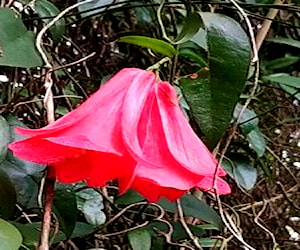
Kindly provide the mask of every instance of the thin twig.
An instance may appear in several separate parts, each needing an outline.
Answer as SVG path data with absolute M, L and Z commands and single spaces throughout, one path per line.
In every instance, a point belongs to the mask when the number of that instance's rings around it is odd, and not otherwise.
M 52 26 L 61 18 L 67 13 L 81 5 L 85 4 L 94 0 L 84 0 L 86 1 L 79 2 L 67 8 L 61 12 L 52 20 L 41 29 L 37 36 L 36 41 L 36 45 L 37 49 L 41 56 L 45 64 L 46 73 L 45 76 L 45 81 L 44 85 L 46 89 L 44 100 L 44 106 L 47 112 L 47 117 L 48 123 L 52 123 L 55 119 L 54 112 L 54 107 L 53 94 L 51 89 L 53 84 L 52 76 L 53 67 L 50 63 L 47 56 L 42 47 L 42 40 L 43 36 L 51 26 Z M 52 204 L 53 206 L 55 180 L 52 178 L 55 176 L 53 167 L 49 166 L 48 167 L 45 182 L 45 196 L 46 198 L 44 208 L 45 206 L 42 225 L 42 230 L 40 238 L 40 244 L 38 250 L 49 250 L 49 237 L 51 224 Z
M 182 225 L 188 236 L 189 236 L 196 248 L 201 250 L 203 249 L 200 244 L 198 238 L 193 235 L 193 234 L 186 223 L 183 213 L 183 210 L 181 204 L 180 199 L 177 199 L 177 207 L 179 218 L 180 221 Z
M 169 42 L 172 43 L 171 39 L 168 36 L 165 28 L 163 23 L 161 13 L 165 3 L 165 0 L 162 0 L 157 11 L 157 19 L 160 26 L 160 28 L 162 33 L 162 37 Z
M 259 218 L 263 213 L 267 206 L 266 207 L 267 203 L 265 201 L 263 205 L 263 206 L 257 215 L 255 216 L 254 221 L 258 226 L 271 236 L 273 243 L 273 248 L 272 248 L 273 250 L 277 249 L 278 245 L 278 243 L 276 241 L 274 234 L 268 229 L 259 222 Z M 253 208 L 253 212 L 255 215 L 255 211 Z
M 278 195 L 269 199 L 266 199 L 262 201 L 258 201 L 253 203 L 248 203 L 234 206 L 233 208 L 238 211 L 240 212 L 245 211 L 252 208 L 253 207 L 263 206 L 265 201 L 266 202 L 268 203 L 270 202 L 274 202 L 276 201 L 284 198 L 284 196 L 285 195 L 282 194 Z M 290 189 L 286 191 L 286 196 L 288 197 L 293 195 L 299 188 L 299 187 L 300 186 L 296 185 L 290 188 Z
M 147 221 L 139 225 L 126 229 L 116 232 L 102 235 L 95 235 L 96 238 L 101 239 L 106 238 L 104 237 L 109 237 L 114 236 L 125 233 L 136 230 L 137 229 L 141 228 L 149 224 L 149 221 Z
M 259 57 L 258 56 L 258 49 L 256 45 L 254 32 L 253 29 L 253 28 L 247 14 L 239 5 L 235 0 L 229 0 L 229 2 L 231 2 L 233 4 L 243 17 L 246 23 L 250 37 L 252 46 L 253 56 L 252 61 L 253 63 L 257 62 Z
M 218 206 L 222 220 L 229 230 L 242 244 L 249 249 L 253 250 L 254 248 L 249 245 L 249 244 L 245 242 L 241 234 L 229 216 L 225 216 L 220 198 L 216 191 L 217 185 L 217 174 L 220 167 L 221 162 L 222 162 L 232 140 L 237 130 L 240 121 L 244 112 L 250 103 L 255 94 L 258 87 L 259 73 L 259 67 L 258 52 L 255 41 L 255 37 L 253 31 L 251 23 L 247 15 L 241 7 L 233 0 L 229 0 L 237 9 L 243 17 L 247 25 L 252 47 L 253 56 L 252 61 L 255 65 L 255 71 L 253 87 L 249 96 L 239 113 L 237 119 L 233 125 L 231 133 L 226 140 L 225 145 L 220 155 L 219 163 L 215 170 L 213 184 L 213 189 L 215 190 L 217 201 Z
M 92 52 L 92 53 L 84 57 L 79 59 L 80 60 L 74 61 L 72 62 L 55 68 L 52 70 L 54 71 L 64 68 L 69 67 L 76 64 L 83 62 L 84 62 L 95 55 L 96 53 L 97 52 Z
M 295 204 L 289 197 L 286 191 L 285 190 L 284 186 L 278 181 L 276 183 L 280 188 L 282 192 L 284 197 L 293 208 L 299 211 L 300 211 L 300 207 Z
M 169 229 L 170 230 L 166 233 L 159 230 L 156 230 L 157 232 L 165 237 L 167 243 L 171 245 L 181 247 L 180 249 L 187 249 L 194 250 L 194 248 L 183 243 L 182 244 L 180 243 L 172 242 L 172 235 L 174 231 L 173 228 L 172 224 L 169 221 L 161 219 L 157 219 L 157 221 L 161 222 L 167 225 Z
M 300 184 L 300 183 L 297 178 L 294 174 L 289 167 L 286 166 L 286 165 L 276 154 L 270 147 L 266 146 L 267 151 L 271 154 L 272 154 L 273 157 L 286 169 L 293 179 L 299 186 Z
M 256 38 L 256 46 L 258 50 L 259 50 L 269 31 L 272 23 L 272 20 L 275 18 L 279 11 L 279 9 L 275 9 L 271 8 L 267 14 L 266 17 L 267 19 L 264 20 L 262 24 L 261 28 L 258 32 Z M 274 4 L 276 5 L 283 4 L 284 0 L 275 0 Z

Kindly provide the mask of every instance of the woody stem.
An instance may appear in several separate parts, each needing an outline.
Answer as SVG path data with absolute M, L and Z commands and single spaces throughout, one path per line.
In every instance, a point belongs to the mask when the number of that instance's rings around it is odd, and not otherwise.
M 43 219 L 40 240 L 40 244 L 38 248 L 38 250 L 49 250 L 49 238 L 51 226 L 51 219 L 52 209 L 54 197 L 54 191 L 55 179 L 51 178 L 51 168 L 52 167 L 48 166 L 47 177 L 46 175 L 45 184 L 45 201 Z

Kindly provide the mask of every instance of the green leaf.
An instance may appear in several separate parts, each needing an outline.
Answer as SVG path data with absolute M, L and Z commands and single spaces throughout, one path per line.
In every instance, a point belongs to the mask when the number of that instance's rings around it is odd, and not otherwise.
M 282 69 L 290 66 L 296 63 L 300 60 L 300 57 L 298 56 L 292 56 L 288 54 L 284 56 L 284 57 L 272 60 L 265 63 L 265 67 L 270 70 Z
M 213 248 L 220 247 L 222 244 L 222 240 L 218 239 L 205 238 L 201 238 L 199 241 L 201 246 L 205 248 Z
M 0 116 L 0 163 L 5 159 L 7 151 L 7 145 L 9 142 L 9 126 L 7 122 L 4 117 Z
M 191 216 L 197 218 L 198 218 L 204 221 L 215 225 L 221 230 L 223 226 L 222 221 L 219 215 L 208 205 L 203 201 L 198 199 L 195 197 L 191 195 L 187 194 L 188 195 L 185 195 L 180 199 L 183 210 L 185 216 Z
M 203 224 L 201 225 L 197 225 L 197 227 L 203 230 L 219 230 L 218 227 L 214 226 L 216 225 L 210 224 Z
M 129 240 L 130 246 L 131 246 L 133 250 L 150 250 L 151 248 L 151 236 L 148 230 L 144 229 L 138 229 L 140 230 L 135 230 L 128 233 L 127 235 Z
M 84 237 L 94 232 L 95 230 L 95 229 L 92 225 L 85 223 L 80 222 L 76 222 L 76 223 L 72 236 L 73 238 L 78 237 Z
M 252 165 L 250 160 L 246 157 L 242 155 L 236 155 L 232 157 L 231 156 L 230 160 L 223 160 L 222 165 L 223 167 L 230 176 L 235 180 L 239 187 L 243 187 L 244 189 L 249 190 L 253 188 L 256 183 L 258 174 L 256 168 Z
M 292 76 L 288 74 L 284 73 L 279 73 L 277 74 L 272 74 L 267 76 L 263 76 L 262 80 L 263 79 L 265 81 L 270 81 L 274 83 L 282 84 L 287 85 L 291 87 L 298 88 L 300 89 L 300 78 L 298 77 Z
M 23 224 L 16 222 L 12 222 L 12 223 L 20 232 L 23 238 L 23 240 L 22 244 L 28 248 L 33 250 L 37 248 L 39 243 L 40 233 L 41 223 L 37 222 L 39 223 L 32 222 L 34 223 Z
M 63 231 L 67 237 L 67 238 L 71 238 L 77 219 L 77 211 L 76 196 L 75 192 L 71 189 L 69 185 L 62 185 L 62 184 L 56 187 L 55 194 L 53 205 L 53 209 L 58 218 Z
M 248 141 L 251 148 L 253 148 L 255 152 L 256 152 L 258 157 L 262 157 L 264 155 L 266 148 L 266 141 L 263 134 L 259 128 L 257 126 L 256 128 L 249 133 L 248 133 L 246 137 Z
M 280 44 L 288 45 L 296 48 L 300 48 L 300 41 L 289 38 L 279 37 L 275 37 L 277 38 L 273 38 L 266 40 L 268 41 Z
M 266 142 L 264 136 L 259 127 L 258 124 L 259 121 L 255 112 L 247 108 L 246 108 L 240 118 L 240 120 L 239 125 L 244 135 L 245 135 L 250 147 L 253 148 L 256 153 L 257 153 L 258 157 L 262 157 L 264 155 L 266 148 Z M 233 117 L 237 119 L 241 111 L 243 106 L 237 103 L 234 113 Z
M 115 2 L 122 2 L 121 0 L 117 1 L 111 0 L 95 0 L 90 2 L 89 2 L 79 6 L 78 9 L 80 13 L 81 17 L 85 18 L 86 17 L 91 16 L 95 16 L 99 13 L 103 12 L 107 7 L 103 7 L 103 6 L 114 3 Z M 115 6 L 115 7 L 120 7 L 124 4 L 119 4 Z M 84 0 L 77 0 L 77 2 L 81 2 Z M 113 8 L 114 6 L 111 6 L 110 9 Z
M 183 48 L 179 50 L 179 56 L 185 57 L 190 59 L 197 63 L 199 67 L 203 67 L 207 66 L 207 64 L 203 58 L 198 54 L 200 53 L 196 53 L 193 49 L 189 48 Z
M 103 199 L 100 193 L 91 188 L 88 188 L 81 190 L 78 192 L 76 192 L 77 207 L 84 215 L 84 216 L 88 223 L 93 224 L 91 225 L 98 226 L 104 224 L 106 219 L 105 213 L 101 210 L 104 210 Z
M 185 216 L 190 216 L 201 219 L 202 220 L 210 223 L 216 226 L 221 230 L 223 226 L 220 216 L 209 206 L 203 201 L 198 199 L 195 197 L 191 195 L 187 194 L 180 198 L 183 211 Z M 166 199 L 162 199 L 159 201 L 159 205 L 163 207 L 166 211 L 174 213 L 178 210 L 175 203 L 170 201 Z
M 267 76 L 262 77 L 264 81 L 269 81 L 273 83 L 279 84 L 280 87 L 289 94 L 292 95 L 294 95 L 299 101 L 300 99 L 300 91 L 299 93 L 300 87 L 300 78 L 298 77 L 291 76 L 285 73 L 280 73 L 276 74 L 272 74 Z
M 174 42 L 178 44 L 183 43 L 191 39 L 198 31 L 202 24 L 201 18 L 199 14 L 197 13 L 189 13 L 189 14 L 183 21 L 183 25 L 180 32 L 174 41 Z
M 26 161 L 24 161 L 13 156 L 11 152 L 8 152 L 4 161 L 0 163 L 0 170 L 4 171 L 9 177 L 13 184 L 17 194 L 17 202 L 21 205 L 28 208 L 37 206 L 37 200 L 36 198 L 39 190 L 39 186 L 38 184 L 43 176 L 42 172 L 45 167 L 41 165 L 36 164 Z M 16 126 L 27 127 L 12 116 L 6 116 L 6 119 L 10 127 L 10 131 L 9 135 L 10 137 L 10 141 L 15 141 L 23 138 L 23 137 L 15 133 L 14 128 Z
M 25 224 L 18 223 L 16 222 L 12 222 L 12 223 L 21 233 L 23 237 L 23 245 L 30 249 L 35 250 L 37 247 L 39 243 L 41 224 L 40 222 L 36 222 Z M 77 222 L 73 231 L 72 236 L 73 238 L 78 237 L 84 237 L 94 232 L 96 230 L 90 225 L 85 223 L 79 222 Z M 52 243 L 55 244 L 59 242 L 67 239 L 65 234 L 63 232 L 59 231 L 55 232 L 55 236 Z M 50 232 L 52 237 L 52 232 Z
M 7 219 L 11 217 L 13 215 L 16 202 L 16 192 L 14 187 L 9 177 L 4 171 L 0 170 L 0 217 Z
M 139 26 L 143 26 L 141 27 L 148 25 L 152 23 L 152 18 L 151 13 L 148 8 L 144 7 L 138 7 L 140 8 L 135 8 L 136 19 Z M 134 4 L 131 5 L 134 6 Z
M 58 8 L 52 3 L 46 0 L 38 0 L 34 2 L 34 8 L 37 13 L 41 18 L 57 16 L 60 12 Z M 65 29 L 65 23 L 64 19 L 59 19 L 51 28 L 50 26 L 50 31 L 53 39 L 57 42 L 61 39 L 64 33 Z M 50 22 L 53 19 L 49 18 L 51 19 L 43 19 L 46 24 Z
M 152 243 L 151 250 L 164 250 L 166 249 L 165 244 L 165 239 L 161 237 L 155 237 L 153 238 L 152 239 Z
M 18 229 L 10 223 L 0 218 L 0 250 L 17 250 L 21 247 L 22 241 L 22 236 Z
M 170 44 L 162 40 L 144 36 L 126 36 L 119 38 L 118 42 L 122 42 L 140 46 L 143 47 L 153 50 L 153 51 L 169 57 L 171 58 L 177 53 L 175 48 Z
M 243 111 L 243 112 L 240 118 L 239 124 L 242 130 L 242 131 L 245 135 L 249 133 L 258 127 L 259 120 L 255 112 L 247 108 Z M 238 118 L 243 107 L 242 105 L 238 103 L 234 111 L 233 117 L 236 119 Z
M 115 204 L 120 205 L 126 205 L 126 206 L 131 204 L 139 202 L 145 200 L 145 198 L 138 193 L 133 190 L 130 190 L 125 193 L 125 194 L 121 196 L 116 199 Z
M 289 94 L 292 95 L 299 100 L 300 100 L 300 93 L 299 89 L 300 90 L 299 88 L 297 89 L 293 87 L 291 87 L 287 85 L 283 84 L 279 84 L 282 89 Z
M 27 207 L 36 207 L 37 203 L 36 199 L 38 192 L 39 188 L 38 183 L 42 176 L 42 171 L 44 168 L 39 165 L 24 161 L 21 160 L 12 156 L 13 155 L 9 152 L 7 156 L 7 159 L 0 164 L 0 169 L 5 172 L 10 178 L 15 188 L 17 195 L 17 202 L 21 205 Z
M 189 238 L 189 237 L 186 231 L 183 227 L 181 223 L 178 221 L 171 223 L 174 231 L 173 230 L 172 237 L 172 241 L 184 240 L 185 239 Z M 204 230 L 193 225 L 191 225 L 187 224 L 188 227 L 195 236 L 201 237 L 205 234 Z
M 245 85 L 250 61 L 250 46 L 248 36 L 237 22 L 230 18 L 219 14 L 204 12 L 200 14 L 203 20 L 207 34 L 208 54 L 209 68 L 210 70 L 208 78 L 188 79 L 190 78 L 181 79 L 180 82 L 185 97 L 197 122 L 202 130 L 210 146 L 214 147 L 218 142 L 222 136 L 231 120 L 234 108 Z
M 23 23 L 21 19 L 17 17 L 16 13 L 10 9 L 6 8 L 0 8 L 0 65 L 10 66 L 15 67 L 25 67 L 25 68 L 41 66 L 43 64 L 40 56 L 35 48 L 35 41 L 33 33 L 27 30 Z
M 208 50 L 207 41 L 207 31 L 202 28 L 200 28 L 197 33 L 195 33 L 193 37 L 190 40 L 206 51 Z

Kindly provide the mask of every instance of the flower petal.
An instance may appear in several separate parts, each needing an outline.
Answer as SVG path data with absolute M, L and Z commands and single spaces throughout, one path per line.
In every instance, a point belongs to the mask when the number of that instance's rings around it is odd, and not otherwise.
M 113 154 L 102 153 L 96 152 L 91 152 L 89 157 L 91 164 L 91 171 L 90 175 L 86 179 L 89 186 L 97 187 L 105 185 L 109 181 L 115 179 L 122 179 L 123 183 L 124 193 L 128 189 L 130 184 L 132 181 L 132 177 L 134 174 L 136 163 L 131 157 L 127 156 L 117 156 Z
M 197 174 L 192 172 L 177 162 L 171 154 L 167 144 L 162 126 L 157 100 L 153 96 L 150 99 L 143 112 L 139 126 L 139 133 L 140 143 L 142 146 L 144 160 L 137 159 L 138 163 L 135 173 L 137 177 L 145 179 L 151 179 L 151 181 L 162 187 L 174 188 L 181 190 L 188 190 L 196 185 L 202 177 Z M 150 162 L 152 164 L 144 164 L 146 163 Z
M 147 179 L 140 178 L 136 178 L 132 184 L 131 188 L 135 190 L 143 196 L 150 202 L 156 202 L 162 197 L 164 197 L 172 201 L 174 201 L 184 194 L 186 191 L 179 190 L 171 188 L 165 188 L 152 182 Z
M 17 128 L 17 132 L 23 135 L 41 137 L 43 138 L 50 137 L 52 141 L 60 144 L 78 148 L 90 149 L 105 152 L 109 152 L 114 153 L 123 151 L 123 144 L 121 138 L 121 129 L 120 118 L 122 114 L 121 106 L 125 95 L 129 87 L 136 77 L 136 74 L 144 71 L 137 69 L 124 69 L 117 74 L 112 78 L 85 102 L 77 108 L 48 126 L 40 129 L 31 129 Z
M 138 130 L 139 123 L 145 106 L 147 107 L 146 103 L 149 98 L 148 97 L 154 92 L 150 90 L 152 90 L 154 86 L 156 75 L 149 71 L 141 71 L 135 76 L 128 90 L 124 100 L 122 116 L 121 120 L 122 124 L 122 134 L 124 142 L 128 150 L 133 157 L 141 160 L 144 158 L 143 155 L 142 145 L 140 144 Z
M 50 164 L 58 162 L 63 161 L 67 158 L 76 158 L 85 152 L 85 150 L 68 147 L 56 144 L 46 140 L 42 139 L 34 138 L 34 137 L 11 143 L 8 146 L 10 150 L 12 150 L 14 155 L 22 159 L 30 161 L 41 164 Z
M 178 104 L 178 101 L 174 99 L 176 92 L 174 88 L 166 82 L 163 82 L 157 85 L 156 91 L 157 99 L 164 132 L 169 149 L 171 153 L 177 161 L 191 171 L 200 175 L 210 175 L 214 174 L 217 163 L 207 148 L 194 132 L 187 121 Z M 225 175 L 225 171 L 220 168 L 218 175 Z
M 231 193 L 231 189 L 228 183 L 222 179 L 218 177 L 216 177 L 216 191 L 218 194 L 222 194 L 222 195 Z M 213 185 L 214 177 L 212 176 L 206 176 L 195 186 L 205 191 L 213 191 Z

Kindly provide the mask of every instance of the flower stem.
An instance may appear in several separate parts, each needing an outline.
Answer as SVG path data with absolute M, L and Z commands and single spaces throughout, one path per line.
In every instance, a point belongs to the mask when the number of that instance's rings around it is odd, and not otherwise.
M 147 70 L 154 71 L 159 69 L 161 65 L 171 60 L 170 59 L 169 57 L 165 57 L 163 58 L 159 61 L 153 65 L 147 68 Z
M 38 248 L 38 250 L 49 250 L 49 238 L 51 226 L 51 219 L 52 209 L 54 197 L 54 191 L 55 179 L 53 179 L 51 172 L 52 171 L 52 167 L 48 166 L 47 177 L 46 175 L 45 186 L 45 201 L 43 219 L 40 240 L 40 244 Z

